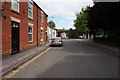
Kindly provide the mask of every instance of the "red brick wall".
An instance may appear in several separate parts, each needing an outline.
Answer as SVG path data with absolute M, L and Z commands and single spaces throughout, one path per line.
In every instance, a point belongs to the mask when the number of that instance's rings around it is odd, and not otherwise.
M 2 3 L 2 8 L 6 11 L 2 11 L 2 53 L 7 54 L 7 53 L 11 53 L 11 23 L 10 14 L 11 16 L 10 9 L 10 5 L 12 5 L 8 2 L 9 3 L 4 4 L 6 3 Z M 5 18 L 6 16 L 6 20 Z M 8 8 L 8 6 L 9 6 L 9 7 Z
M 46 38 L 47 34 L 46 36 L 47 26 L 47 17 L 44 13 L 43 25 L 41 22 L 41 11 L 42 10 L 38 9 L 38 14 L 39 12 L 38 17 L 38 40 L 40 44 L 47 42 L 46 41 L 47 36 Z M 44 31 L 43 36 L 43 41 L 41 43 L 41 27 L 42 27 Z
M 39 12 L 38 17 L 38 42 L 40 46 L 41 44 L 41 11 L 42 10 L 38 9 L 38 14 Z
M 46 34 L 47 28 L 47 17 L 48 16 L 44 15 L 44 42 L 46 42 L 47 38 L 47 32 Z
M 45 40 L 46 42 L 48 38 L 47 35 L 47 31 L 46 33 L 48 25 L 47 20 L 47 16 L 45 14 L 45 31 L 46 29 L 45 33 L 46 32 L 45 36 Z
M 25 6 L 29 4 L 26 2 L 20 2 L 20 14 L 22 15 L 19 16 L 21 21 L 20 24 L 19 28 L 20 32 L 20 51 L 21 51 L 27 48 L 28 46 L 28 6 Z
M 0 9 L 0 55 L 1 53 L 2 55 L 2 21 L 1 17 L 2 13 Z M 0 1 L 0 8 L 2 7 L 2 1 Z
M 3 55 L 10 54 L 11 52 L 12 47 L 11 44 L 12 46 L 11 42 L 12 44 L 11 39 L 11 18 L 10 18 L 11 16 L 17 18 L 21 20 L 20 23 L 19 29 L 20 31 L 20 44 L 19 42 L 20 46 L 20 51 L 21 51 L 30 47 L 38 46 L 37 45 L 37 7 L 34 3 L 33 8 L 33 20 L 28 19 L 28 3 L 26 2 L 21 2 L 19 3 L 20 7 L 19 5 L 20 11 L 19 9 L 19 14 L 15 13 L 16 12 L 11 11 L 11 3 L 9 2 L 5 3 L 7 4 L 3 3 L 2 4 L 2 9 L 3 7 L 4 11 L 2 11 L 2 49 Z M 44 43 L 46 40 L 46 35 L 45 33 L 47 29 L 47 18 L 45 14 L 44 17 L 44 23 L 42 26 L 41 21 L 41 11 L 42 10 L 38 9 L 38 14 L 39 12 L 38 17 L 38 42 L 40 46 L 41 44 L 41 27 L 44 27 Z M 28 43 L 28 23 L 32 23 L 34 25 L 33 28 L 33 43 Z
M 46 38 L 47 34 L 46 36 L 47 26 L 47 18 L 45 14 L 44 15 L 44 20 L 43 18 L 44 21 L 43 22 L 45 23 L 41 24 L 41 28 L 42 26 L 44 30 L 43 37 L 44 35 L 43 40 L 44 44 L 46 41 L 47 36 Z

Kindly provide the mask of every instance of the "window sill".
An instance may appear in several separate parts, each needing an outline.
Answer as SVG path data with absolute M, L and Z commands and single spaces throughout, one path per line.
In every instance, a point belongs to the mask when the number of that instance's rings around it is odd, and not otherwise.
M 10 10 L 15 13 L 20 15 L 20 13 L 19 12 L 12 9 Z
M 34 42 L 28 42 L 28 44 L 32 44 Z
M 28 17 L 28 19 L 33 21 L 33 19 Z
M 40 41 L 43 42 L 43 40 Z

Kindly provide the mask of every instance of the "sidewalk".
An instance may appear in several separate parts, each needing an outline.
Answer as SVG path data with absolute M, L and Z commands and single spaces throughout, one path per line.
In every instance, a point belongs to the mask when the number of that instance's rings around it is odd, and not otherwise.
M 14 69 L 15 66 L 20 65 L 26 60 L 33 57 L 43 51 L 49 47 L 50 43 L 48 43 L 48 42 L 38 47 L 36 47 L 29 49 L 25 51 L 23 51 L 19 53 L 17 53 L 13 55 L 3 56 L 2 59 L 2 71 L 3 73 L 1 74 L 4 74 L 8 72 L 12 69 Z
M 88 39 L 84 39 L 81 41 L 87 42 L 87 43 L 96 47 L 99 47 L 100 49 L 104 49 L 103 50 L 118 56 L 120 56 L 120 50 L 119 52 L 120 48 L 106 45 L 95 42 L 92 41 L 94 40 Z

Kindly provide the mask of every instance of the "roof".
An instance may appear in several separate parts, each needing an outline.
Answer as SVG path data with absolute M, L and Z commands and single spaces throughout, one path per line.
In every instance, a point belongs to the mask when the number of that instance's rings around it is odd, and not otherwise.
M 68 30 L 60 29 L 56 29 L 58 33 L 59 32 L 66 32 L 70 30 Z
M 37 5 L 38 8 L 48 17 L 48 16 L 44 10 L 40 7 L 38 3 L 33 0 L 33 2 L 36 6 Z

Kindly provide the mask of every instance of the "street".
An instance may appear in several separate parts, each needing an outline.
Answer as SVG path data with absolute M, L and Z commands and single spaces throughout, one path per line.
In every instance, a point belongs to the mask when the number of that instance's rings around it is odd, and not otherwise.
M 109 52 L 105 52 L 98 48 L 90 45 L 86 43 L 76 39 L 66 39 L 64 40 L 63 41 L 63 45 L 61 48 L 60 46 L 52 47 L 46 52 L 41 56 L 35 60 L 30 64 L 22 69 L 18 72 L 12 76 L 10 77 L 13 78 L 117 78 L 118 76 L 118 57 L 108 53 Z

